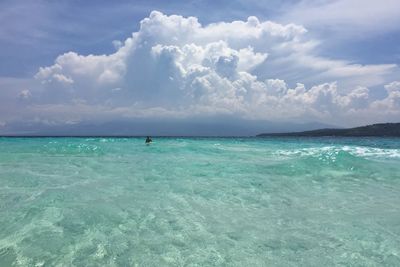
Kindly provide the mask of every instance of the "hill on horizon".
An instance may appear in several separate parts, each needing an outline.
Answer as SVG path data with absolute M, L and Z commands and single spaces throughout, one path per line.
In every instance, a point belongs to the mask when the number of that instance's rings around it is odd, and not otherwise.
M 270 133 L 266 133 L 258 134 L 257 137 L 282 136 L 307 137 L 337 136 L 348 137 L 400 137 L 400 123 L 377 123 L 379 124 L 374 124 L 363 126 L 358 127 L 341 129 L 333 128 L 328 128 L 315 130 L 296 132 Z

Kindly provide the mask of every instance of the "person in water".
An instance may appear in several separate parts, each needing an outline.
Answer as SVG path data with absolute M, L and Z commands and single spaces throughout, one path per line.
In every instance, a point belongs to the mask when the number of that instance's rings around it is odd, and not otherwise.
M 152 138 L 151 140 L 150 136 L 147 136 L 145 143 L 148 144 L 152 142 Z

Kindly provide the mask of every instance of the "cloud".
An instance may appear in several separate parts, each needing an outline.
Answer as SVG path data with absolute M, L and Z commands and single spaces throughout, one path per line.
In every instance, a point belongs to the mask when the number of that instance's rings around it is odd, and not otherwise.
M 365 116 L 371 120 L 389 113 L 394 116 L 399 113 L 397 82 L 388 84 L 386 76 L 399 69 L 396 64 L 367 65 L 355 64 L 349 61 L 325 58 L 314 53 L 319 42 L 308 37 L 306 29 L 300 25 L 290 24 L 284 25 L 268 21 L 261 22 L 255 17 L 250 17 L 245 21 L 221 22 L 202 26 L 196 17 L 168 16 L 154 10 L 148 18 L 141 20 L 140 29 L 123 42 L 113 42 L 117 50 L 111 55 L 80 55 L 74 52 L 68 52 L 57 57 L 53 65 L 40 68 L 35 77 L 36 84 L 28 91 L 19 95 L 34 96 L 25 108 L 24 118 L 31 116 L 48 121 L 111 120 L 117 118 L 169 117 L 180 118 L 227 115 L 248 119 L 313 121 L 314 120 L 345 124 L 353 123 L 359 119 L 358 114 L 384 114 L 377 116 Z M 385 83 L 388 94 L 384 99 L 371 99 L 368 87 L 375 86 L 383 87 Z
M 398 26 L 400 22 L 400 2 L 397 0 L 385 0 L 384 2 L 376 1 L 352 0 L 331 0 L 327 1 L 313 0 L 303 0 L 291 7 L 281 20 L 290 21 L 295 21 L 311 27 L 324 28 L 327 30 L 339 31 L 347 34 L 353 37 L 369 37 L 373 34 L 381 34 L 387 32 L 398 31 Z
M 387 92 L 387 97 L 382 100 L 375 101 L 373 104 L 373 108 L 385 110 L 388 114 L 399 114 L 400 106 L 400 81 L 396 81 L 389 84 L 385 85 L 385 88 Z
M 28 90 L 23 90 L 18 94 L 18 98 L 24 100 L 26 100 L 32 97 L 32 95 L 30 91 Z

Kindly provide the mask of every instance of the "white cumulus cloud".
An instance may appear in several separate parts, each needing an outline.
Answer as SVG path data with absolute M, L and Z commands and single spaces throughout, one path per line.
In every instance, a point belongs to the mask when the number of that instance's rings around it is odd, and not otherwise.
M 32 95 L 30 91 L 26 89 L 24 90 L 23 90 L 18 94 L 18 98 L 25 100 L 26 100 L 32 97 Z
M 311 121 L 316 120 L 342 124 L 356 122 L 361 115 L 369 119 L 393 118 L 400 113 L 399 101 L 400 97 L 400 82 L 387 81 L 386 75 L 399 70 L 396 64 L 366 65 L 356 64 L 349 61 L 325 58 L 313 53 L 319 42 L 308 37 L 307 31 L 303 26 L 291 24 L 284 25 L 268 21 L 261 22 L 255 17 L 250 17 L 245 21 L 221 22 L 202 26 L 196 17 L 168 16 L 154 10 L 149 16 L 141 21 L 139 30 L 123 42 L 114 41 L 116 52 L 109 55 L 80 55 L 74 52 L 69 52 L 57 57 L 53 65 L 40 68 L 34 78 L 41 85 L 36 88 L 34 105 L 26 107 L 29 112 L 44 117 L 58 118 L 67 121 L 77 121 L 96 118 L 105 120 L 120 117 L 168 116 L 177 118 L 204 115 L 209 116 L 227 114 L 250 119 Z M 368 87 L 377 86 L 387 89 L 386 97 L 379 99 L 371 99 Z M 26 92 L 22 91 L 20 97 L 31 95 Z

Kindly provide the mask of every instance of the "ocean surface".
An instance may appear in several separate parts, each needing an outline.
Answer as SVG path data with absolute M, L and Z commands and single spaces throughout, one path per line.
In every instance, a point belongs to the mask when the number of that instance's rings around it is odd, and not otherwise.
M 0 138 L 0 266 L 400 266 L 400 139 L 357 138 L 155 138 L 152 145 L 144 145 L 144 138 Z

